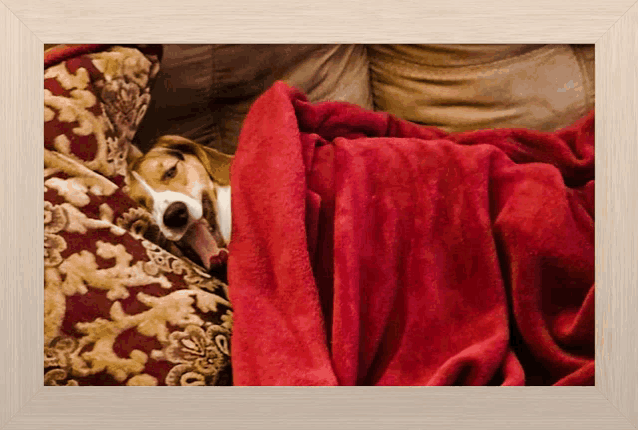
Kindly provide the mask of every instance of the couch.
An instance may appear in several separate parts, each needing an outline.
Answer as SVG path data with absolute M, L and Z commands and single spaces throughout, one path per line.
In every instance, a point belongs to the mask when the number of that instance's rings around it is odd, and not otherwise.
M 447 131 L 459 131 L 489 128 L 521 127 L 549 131 L 568 126 L 594 107 L 594 45 L 257 45 L 166 45 L 157 84 L 152 90 L 150 107 L 136 137 L 139 148 L 145 150 L 154 137 L 163 134 L 179 134 L 228 153 L 234 153 L 242 121 L 253 101 L 277 80 L 282 80 L 306 93 L 311 101 L 340 100 L 354 103 L 365 108 L 388 112 L 406 120 L 439 127 Z

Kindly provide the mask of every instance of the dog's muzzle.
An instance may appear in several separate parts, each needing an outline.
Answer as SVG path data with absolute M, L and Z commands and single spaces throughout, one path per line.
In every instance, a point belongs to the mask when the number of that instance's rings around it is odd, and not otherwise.
M 165 226 L 169 228 L 173 228 L 177 229 L 186 226 L 189 220 L 189 214 L 188 209 L 185 203 L 177 201 L 170 204 L 166 209 L 163 216 L 163 222 Z

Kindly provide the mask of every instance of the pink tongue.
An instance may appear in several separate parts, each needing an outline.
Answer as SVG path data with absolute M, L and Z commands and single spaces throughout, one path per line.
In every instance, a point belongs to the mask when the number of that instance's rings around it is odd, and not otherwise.
M 213 237 L 208 228 L 208 223 L 202 218 L 191 225 L 184 237 L 185 243 L 193 249 L 197 253 L 207 270 L 210 269 L 212 257 L 217 257 L 220 252 Z

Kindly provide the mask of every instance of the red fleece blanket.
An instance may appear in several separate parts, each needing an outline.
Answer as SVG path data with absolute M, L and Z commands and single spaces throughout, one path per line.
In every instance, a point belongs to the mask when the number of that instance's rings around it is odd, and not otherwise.
M 594 377 L 594 112 L 572 126 L 552 134 L 519 129 L 489 130 L 450 134 L 340 102 L 310 104 L 302 93 L 278 82 L 255 103 L 245 121 L 230 178 L 233 185 L 233 229 L 229 265 L 230 297 L 234 307 L 232 360 L 235 385 L 593 385 Z

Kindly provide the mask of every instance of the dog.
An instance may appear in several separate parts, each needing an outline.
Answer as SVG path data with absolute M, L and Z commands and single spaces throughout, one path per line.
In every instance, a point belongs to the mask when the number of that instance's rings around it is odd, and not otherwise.
M 174 242 L 191 259 L 198 260 L 209 272 L 225 265 L 228 257 L 227 247 L 230 240 L 231 230 L 231 212 L 230 169 L 233 157 L 202 145 L 180 136 L 168 135 L 159 138 L 148 152 L 129 158 L 128 195 L 149 212 L 166 238 Z

